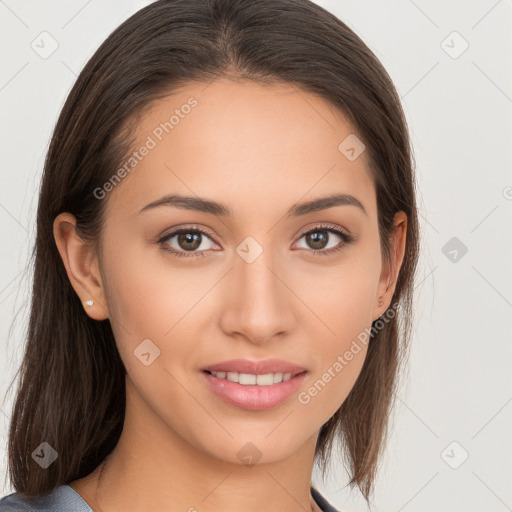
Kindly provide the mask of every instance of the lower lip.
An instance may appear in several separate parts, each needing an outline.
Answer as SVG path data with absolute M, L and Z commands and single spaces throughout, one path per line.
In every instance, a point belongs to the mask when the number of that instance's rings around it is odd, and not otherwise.
M 257 411 L 268 410 L 282 403 L 298 390 L 306 377 L 307 371 L 297 374 L 287 381 L 266 386 L 250 385 L 244 385 L 230 381 L 226 379 L 218 378 L 204 371 L 201 372 L 211 390 L 226 402 L 237 407 L 248 410 Z

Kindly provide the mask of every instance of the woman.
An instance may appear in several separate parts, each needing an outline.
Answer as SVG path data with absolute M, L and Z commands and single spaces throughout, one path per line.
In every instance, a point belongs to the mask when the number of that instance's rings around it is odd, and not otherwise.
M 325 473 L 334 441 L 340 440 L 352 480 L 369 502 L 400 366 L 411 330 L 413 280 L 420 246 L 412 158 L 406 123 L 395 88 L 379 61 L 362 41 L 334 15 L 308 0 L 160 0 L 138 11 L 107 38 L 81 72 L 61 112 L 46 159 L 37 215 L 33 299 L 27 343 L 9 437 L 9 473 L 15 492 L 0 501 L 0 510 L 121 510 L 256 511 L 335 510 L 310 482 L 315 461 Z

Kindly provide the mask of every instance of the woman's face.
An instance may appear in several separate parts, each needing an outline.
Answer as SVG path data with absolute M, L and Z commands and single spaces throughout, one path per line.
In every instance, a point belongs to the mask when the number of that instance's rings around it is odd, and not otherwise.
M 110 320 L 127 374 L 127 400 L 140 411 L 141 429 L 153 422 L 213 458 L 240 464 L 248 456 L 267 462 L 283 459 L 316 437 L 320 428 L 342 404 L 358 377 L 367 351 L 361 335 L 388 306 L 391 294 L 382 308 L 377 305 L 386 288 L 379 241 L 375 188 L 368 172 L 366 155 L 351 126 L 323 99 L 288 86 L 262 86 L 252 82 L 235 83 L 223 78 L 208 85 L 195 83 L 154 104 L 141 120 L 133 157 L 117 176 L 121 178 L 97 194 L 107 205 L 99 264 L 101 294 L 93 292 L 104 313 Z M 268 385 L 234 383 L 205 373 L 205 367 L 236 359 L 257 361 L 277 358 L 307 371 L 285 382 Z M 342 194 L 355 198 L 322 208 L 298 207 L 319 199 Z M 190 197 L 182 202 L 154 204 L 169 195 Z M 224 206 L 199 207 L 199 199 Z M 268 374 L 271 367 L 241 373 Z M 251 375 L 242 377 L 243 382 L 253 382 Z

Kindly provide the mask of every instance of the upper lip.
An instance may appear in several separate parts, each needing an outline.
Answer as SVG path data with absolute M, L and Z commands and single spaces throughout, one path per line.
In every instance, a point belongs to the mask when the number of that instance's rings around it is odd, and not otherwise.
M 294 375 L 304 372 L 307 369 L 298 365 L 279 359 L 265 359 L 267 360 L 254 361 L 246 359 L 237 359 L 217 363 L 205 367 L 201 370 L 207 371 L 220 372 L 232 372 L 245 373 L 259 375 L 263 375 L 271 373 L 290 373 Z

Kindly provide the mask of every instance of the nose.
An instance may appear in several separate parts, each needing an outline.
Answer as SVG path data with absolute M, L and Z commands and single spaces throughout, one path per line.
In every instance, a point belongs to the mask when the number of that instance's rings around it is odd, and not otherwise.
M 295 308 L 299 302 L 287 284 L 289 277 L 283 267 L 270 258 L 270 251 L 265 251 L 254 261 L 250 264 L 242 258 L 235 258 L 234 267 L 227 277 L 226 281 L 225 300 L 222 305 L 221 320 L 221 327 L 226 335 L 243 338 L 254 344 L 262 344 L 291 332 L 296 322 Z

